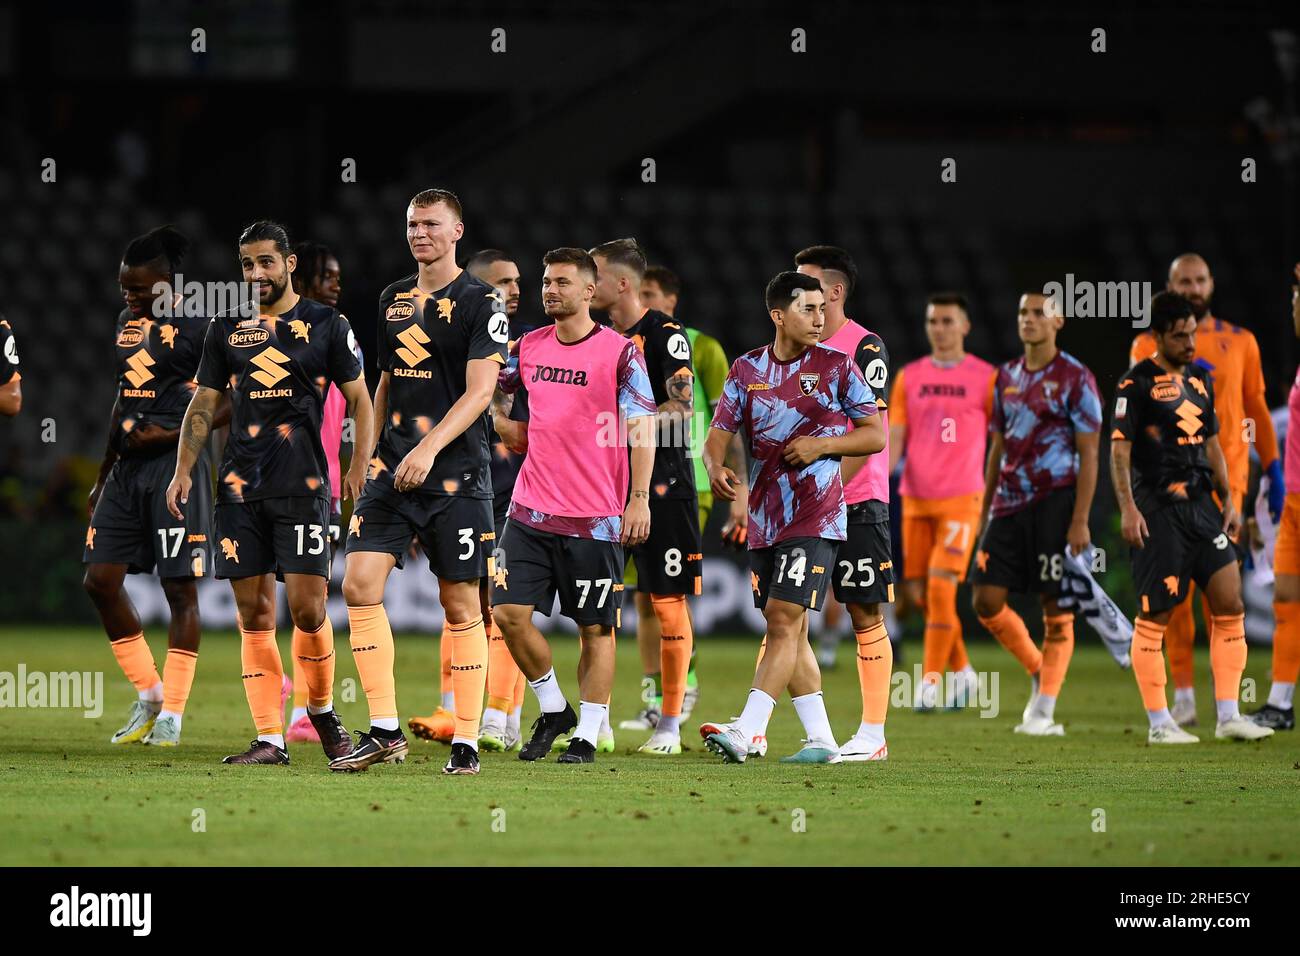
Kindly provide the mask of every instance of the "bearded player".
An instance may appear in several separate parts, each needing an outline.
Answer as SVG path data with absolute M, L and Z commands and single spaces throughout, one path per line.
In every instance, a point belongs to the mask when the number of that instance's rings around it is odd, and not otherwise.
M 282 578 L 294 627 L 292 649 L 303 668 L 309 693 L 308 714 L 328 758 L 340 757 L 350 749 L 350 737 L 333 708 L 334 649 L 332 625 L 326 612 L 330 483 L 320 436 L 322 409 L 328 383 L 338 383 L 355 423 L 358 448 L 369 447 L 373 413 L 361 369 L 349 342 L 353 331 L 336 310 L 300 296 L 289 283 L 296 261 L 283 227 L 261 220 L 247 227 L 239 239 L 238 252 L 244 280 L 257 288 L 259 314 L 245 317 L 237 312 L 218 315 L 209 323 L 197 376 L 198 387 L 186 410 L 177 451 L 175 473 L 165 495 L 170 512 L 178 520 L 192 493 L 194 464 L 210 433 L 221 398 L 230 389 L 232 413 L 229 438 L 219 472 L 214 534 L 220 546 L 215 565 L 217 577 L 231 580 L 239 618 L 243 684 L 258 736 L 245 752 L 226 757 L 223 762 L 244 765 L 290 763 L 283 735 L 282 697 L 283 669 L 275 637 L 274 578 Z M 345 496 L 356 498 L 364 482 L 365 456 L 355 455 L 343 482 Z
M 528 452 L 520 471 L 500 549 L 504 561 L 495 574 L 493 601 L 497 618 L 512 653 L 537 696 L 541 713 L 519 758 L 530 762 L 544 758 L 560 734 L 571 734 L 559 763 L 594 763 L 601 726 L 606 725 L 614 673 L 614 634 L 622 601 L 623 545 L 637 547 L 651 533 L 650 486 L 655 450 L 654 424 L 656 411 L 642 353 L 633 342 L 591 320 L 590 304 L 596 294 L 597 267 L 591 256 L 579 248 L 561 248 L 544 256 L 543 305 L 555 324 L 529 332 L 518 344 L 518 366 L 501 374 L 504 391 L 528 394 L 527 403 L 516 402 L 511 414 L 528 420 Z M 579 715 L 567 701 L 553 667 L 550 646 L 532 622 L 534 610 L 550 610 L 558 596 L 560 611 L 579 625 Z
M 1122 516 L 1122 535 L 1132 547 L 1133 576 L 1140 602 L 1131 649 L 1132 666 L 1149 720 L 1150 744 L 1193 744 L 1199 739 L 1180 727 L 1166 705 L 1163 636 L 1174 610 L 1195 580 L 1209 602 L 1211 657 L 1216 703 L 1216 739 L 1259 740 L 1275 732 L 1240 715 L 1237 701 L 1247 657 L 1239 566 L 1233 540 L 1241 524 L 1220 440 L 1213 379 L 1192 361 L 1197 351 L 1195 305 L 1178 294 L 1163 291 L 1152 299 L 1149 314 L 1156 352 L 1126 372 L 1117 389 L 1113 420 L 1111 474 Z M 1221 508 L 1211 494 L 1218 492 Z
M 1066 549 L 1081 555 L 1090 545 L 1088 517 L 1096 487 L 1101 409 L 1094 376 L 1081 362 L 1057 348 L 1056 337 L 1064 322 L 1056 303 L 1040 293 L 1024 293 L 1019 301 L 1018 328 L 1025 354 L 999 367 L 995 388 L 983 519 L 972 580 L 974 608 L 981 622 L 1022 665 L 1031 678 L 1032 692 L 1015 732 L 1035 736 L 1060 736 L 1065 728 L 1054 719 L 1056 702 L 1067 673 L 1074 646 L 1073 613 L 1058 606 Z M 1022 618 L 1006 603 L 1009 592 L 1038 594 L 1043 609 L 1044 641 L 1041 651 L 1034 643 Z

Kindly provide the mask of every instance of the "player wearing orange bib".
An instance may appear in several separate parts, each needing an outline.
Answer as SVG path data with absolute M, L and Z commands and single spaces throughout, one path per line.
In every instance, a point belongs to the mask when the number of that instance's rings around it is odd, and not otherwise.
M 984 482 L 984 460 L 996 368 L 964 350 L 964 339 L 971 329 L 965 297 L 951 293 L 931 295 L 926 312 L 926 331 L 932 354 L 907 364 L 895 377 L 889 399 L 890 425 L 889 451 L 891 473 L 906 452 L 900 489 L 903 502 L 903 589 L 908 604 L 925 609 L 923 684 L 916 689 L 916 707 L 929 710 L 941 702 L 939 688 L 946 668 L 954 672 L 954 699 L 959 700 L 974 690 L 976 676 L 965 651 L 956 601 L 957 586 L 965 577 L 979 524 Z
M 1221 425 L 1220 442 L 1227 467 L 1230 492 L 1235 508 L 1241 514 L 1249 480 L 1249 454 L 1252 441 L 1271 482 L 1269 508 L 1276 524 L 1281 518 L 1285 488 L 1275 432 L 1266 398 L 1258 344 L 1252 332 L 1211 315 L 1210 308 L 1215 284 L 1208 265 L 1200 255 L 1189 253 L 1178 256 L 1170 265 L 1167 288 L 1190 301 L 1196 320 L 1196 356 L 1193 362 L 1207 372 L 1214 386 L 1216 415 Z M 1193 648 L 1195 629 L 1190 593 L 1175 609 L 1164 636 L 1176 691 L 1172 717 L 1181 727 L 1197 724 L 1194 690 Z M 1130 352 L 1130 364 L 1136 365 L 1155 354 L 1155 340 L 1148 331 L 1136 336 Z

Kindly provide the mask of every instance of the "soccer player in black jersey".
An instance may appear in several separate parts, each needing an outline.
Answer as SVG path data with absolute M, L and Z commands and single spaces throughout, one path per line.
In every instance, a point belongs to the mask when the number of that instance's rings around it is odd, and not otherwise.
M 18 414 L 22 406 L 21 377 L 19 370 L 19 357 L 16 343 L 10 323 L 0 314 L 0 414 L 10 418 Z
M 526 679 L 510 653 L 503 636 L 491 617 L 490 582 L 485 577 L 480 584 L 480 595 L 488 641 L 487 701 L 482 715 L 478 741 L 480 750 L 495 752 L 518 751 L 522 746 L 521 715 Z M 494 561 L 500 567 L 500 543 L 514 487 L 523 459 L 526 431 L 524 423 L 509 420 L 513 402 L 526 400 L 523 393 L 510 397 L 497 389 L 491 408 L 493 428 L 489 436 L 495 541 Z M 466 272 L 493 287 L 500 295 L 495 307 L 506 315 L 509 325 L 509 365 L 517 364 L 516 344 L 525 333 L 540 325 L 519 315 L 521 283 L 519 265 L 505 252 L 498 249 L 483 249 L 470 256 L 465 265 Z M 449 744 L 455 733 L 455 711 L 451 666 L 452 641 L 445 624 L 440 643 L 442 701 L 431 715 L 411 717 L 407 724 L 418 737 Z
M 243 230 L 237 249 L 244 280 L 257 289 L 257 307 L 216 315 L 208 325 L 194 394 L 183 421 L 174 476 L 166 497 L 174 517 L 192 495 L 191 468 L 213 425 L 213 416 L 223 394 L 230 389 L 232 409 L 230 433 L 219 472 L 214 534 L 219 546 L 215 564 L 217 577 L 232 580 L 242 638 L 243 683 L 258 735 L 246 752 L 224 758 L 231 764 L 287 764 L 281 705 L 283 669 L 275 637 L 274 577 L 283 579 L 294 629 L 292 649 L 305 674 L 309 692 L 308 713 L 328 757 L 349 753 L 352 740 L 331 706 L 335 662 L 332 626 L 326 613 L 330 484 L 320 433 L 323 403 L 330 381 L 338 385 L 347 401 L 359 448 L 369 448 L 373 414 L 361 367 L 350 346 L 351 328 L 335 309 L 300 296 L 289 283 L 296 261 L 283 226 L 260 220 Z M 343 482 L 344 497 L 357 497 L 364 482 L 365 456 L 355 455 Z
M 606 312 L 614 328 L 637 343 L 644 355 L 658 409 L 658 438 L 650 489 L 651 530 L 646 542 L 628 550 L 637 571 L 638 642 L 645 676 L 643 697 L 658 696 L 662 680 L 663 709 L 660 716 L 644 709 L 628 726 L 655 731 L 638 750 L 655 755 L 681 754 L 679 726 L 694 639 L 685 596 L 700 593 L 702 550 L 694 465 L 689 455 L 694 383 L 691 345 L 685 328 L 670 316 L 640 304 L 640 284 L 647 269 L 646 257 L 635 239 L 619 239 L 589 250 L 599 270 L 592 307 Z M 661 637 L 657 645 L 654 639 L 656 626 Z M 602 742 L 612 751 L 612 738 Z
M 207 324 L 203 317 L 186 317 L 172 288 L 173 278 L 189 248 L 189 241 L 171 226 L 163 226 L 133 240 L 123 254 L 118 278 L 126 304 L 116 321 L 116 373 L 118 388 L 110 417 L 107 446 L 97 479 L 89 497 L 90 520 L 83 557 L 86 568 L 84 587 L 96 606 L 118 662 L 138 693 L 125 725 L 114 734 L 110 742 L 178 746 L 183 714 L 194 676 L 201 632 L 195 579 L 208 573 L 211 559 L 211 466 L 205 450 L 200 448 L 190 471 L 195 490 L 182 515 L 170 514 L 163 494 L 172 475 L 181 420 L 192 394 Z M 126 573 L 147 573 L 156 569 L 170 609 L 168 651 L 161 681 L 138 615 L 123 585 Z M 215 410 L 214 426 L 229 421 L 229 403 L 223 400 Z
M 418 537 L 439 580 L 439 594 L 452 644 L 451 669 L 456 717 L 447 774 L 478 773 L 478 733 L 486 676 L 488 647 L 479 580 L 491 574 L 494 543 L 488 411 L 507 352 L 509 325 L 501 293 L 456 266 L 456 246 L 464 231 L 460 201 L 452 192 L 431 188 L 415 195 L 406 209 L 406 234 L 418 271 L 388 286 L 381 295 L 376 356 L 381 375 L 375 402 L 382 427 L 363 494 L 354 511 L 346 539 L 347 567 L 343 588 L 348 607 L 354 655 L 370 707 L 371 726 L 348 755 L 332 763 L 332 770 L 350 771 L 405 758 L 407 743 L 397 724 L 391 629 L 382 603 L 385 583 L 393 568 L 403 565 L 412 534 Z
M 1247 657 L 1238 555 L 1233 542 L 1241 521 L 1231 496 L 1226 462 L 1219 441 L 1212 380 L 1205 370 L 1194 364 L 1196 320 L 1191 302 L 1176 293 L 1163 292 L 1152 298 L 1149 315 L 1157 352 L 1125 372 L 1115 396 L 1111 450 L 1111 475 L 1122 514 L 1122 535 L 1132 547 L 1133 576 L 1140 603 L 1131 650 L 1132 667 L 1149 717 L 1150 744 L 1196 743 L 1198 738 L 1180 728 L 1170 715 L 1165 690 L 1164 632 L 1175 607 L 1186 597 L 1191 580 L 1203 591 L 1211 607 L 1211 666 L 1214 676 L 1217 717 L 1216 738 L 1254 740 L 1273 735 L 1272 729 L 1258 725 L 1238 713 L 1238 695 Z

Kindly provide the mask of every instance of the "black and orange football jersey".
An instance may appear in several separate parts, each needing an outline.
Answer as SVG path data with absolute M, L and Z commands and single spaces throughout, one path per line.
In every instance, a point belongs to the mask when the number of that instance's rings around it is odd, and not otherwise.
M 1212 381 L 1206 371 L 1197 365 L 1189 365 L 1181 375 L 1168 372 L 1150 358 L 1135 365 L 1122 377 L 1117 390 L 1114 409 L 1112 438 L 1133 442 L 1131 461 L 1134 474 L 1134 499 L 1140 511 L 1147 512 L 1177 501 L 1203 496 L 1213 489 L 1213 474 L 1204 443 L 1219 432 Z
M 692 351 L 685 328 L 665 313 L 649 308 L 638 322 L 624 333 L 636 343 L 643 353 L 656 406 L 662 406 L 668 399 L 667 382 L 680 372 L 693 376 Z M 696 494 L 693 462 L 690 458 L 689 417 L 682 427 L 660 427 L 651 480 L 652 498 L 691 498 Z M 694 401 L 704 400 L 695 394 Z
M 276 497 L 330 497 L 327 463 L 320 436 L 324 399 L 331 381 L 340 385 L 356 380 L 362 372 L 352 346 L 353 334 L 348 322 L 334 309 L 302 297 L 294 307 L 283 315 L 242 318 L 236 314 L 222 314 L 210 320 L 196 382 L 222 392 L 231 387 L 232 415 L 229 438 L 218 474 L 218 503 L 229 503 Z
M 121 415 L 120 429 L 110 438 L 120 457 L 152 457 L 165 454 L 174 456 L 174 446 L 138 451 L 127 449 L 121 439 L 135 427 L 151 423 L 171 430 L 179 427 L 196 386 L 194 379 L 201 357 L 208 323 L 203 318 L 180 316 L 168 319 L 136 318 L 128 308 L 118 315 L 115 340 L 118 387 L 117 399 Z
M 377 350 L 377 368 L 389 374 L 386 417 L 368 478 L 390 486 L 393 472 L 406 456 L 466 392 L 466 365 L 470 360 L 487 359 L 506 365 L 509 324 L 500 294 L 490 286 L 463 270 L 449 285 L 432 293 L 420 290 L 415 273 L 390 285 L 381 293 Z M 490 444 L 491 416 L 487 411 L 439 453 L 422 487 L 428 493 L 489 499 L 493 497 Z
M 0 385 L 7 385 L 10 381 L 21 380 L 19 372 L 19 357 L 16 342 L 10 324 L 4 317 L 0 315 Z
M 525 456 L 509 451 L 493 429 L 488 436 L 492 450 L 491 475 L 494 498 L 507 508 Z M 509 349 L 507 366 L 518 364 L 518 356 L 514 346 L 523 335 L 537 327 L 539 323 L 515 316 L 509 320 Z M 525 392 L 522 390 L 514 396 L 513 402 L 523 404 L 521 420 L 527 421 Z

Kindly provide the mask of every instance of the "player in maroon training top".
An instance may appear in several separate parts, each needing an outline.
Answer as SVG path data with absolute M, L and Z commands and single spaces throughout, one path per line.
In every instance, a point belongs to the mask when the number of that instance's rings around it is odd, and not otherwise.
M 775 328 L 775 343 L 742 355 L 731 368 L 703 451 L 714 494 L 726 502 L 735 499 L 736 474 L 722 464 L 733 433 L 744 428 L 750 457 L 749 542 L 755 601 L 767 620 L 767 645 L 742 714 L 735 722 L 705 736 L 707 745 L 730 762 L 744 762 L 757 727 L 765 726 L 777 699 L 788 687 L 808 737 L 808 745 L 787 761 L 805 763 L 838 762 L 838 749 L 826 715 L 815 654 L 804 637 L 807 612 L 823 603 L 839 542 L 846 539 L 847 519 L 839 458 L 879 453 L 886 439 L 873 392 L 850 356 L 818 344 L 824 321 L 824 295 L 817 278 L 786 271 L 769 282 L 765 297 Z

